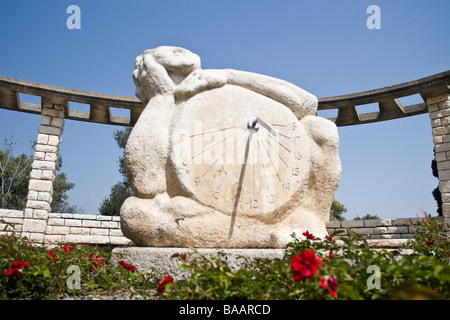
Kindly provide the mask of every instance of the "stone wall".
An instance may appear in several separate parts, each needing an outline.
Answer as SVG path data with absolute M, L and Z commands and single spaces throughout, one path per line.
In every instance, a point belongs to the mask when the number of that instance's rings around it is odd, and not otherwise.
M 129 244 L 131 241 L 123 236 L 120 226 L 120 217 L 114 216 L 57 213 L 50 213 L 48 217 L 48 222 L 44 237 L 44 242 L 53 244 L 62 243 L 74 243 L 97 244 L 101 245 L 108 244 L 121 246 Z M 329 232 L 333 233 L 337 230 L 344 230 L 349 229 L 358 233 L 365 234 L 373 241 L 385 246 L 399 246 L 403 244 L 414 235 L 414 227 L 412 224 L 416 222 L 418 218 L 404 218 L 400 219 L 388 219 L 366 220 L 331 221 L 327 224 Z M 24 217 L 24 211 L 0 209 L 0 235 L 13 232 L 19 234 L 21 233 Z M 449 223 L 448 218 L 444 221 Z
M 115 245 L 126 245 L 131 241 L 124 237 L 120 228 L 120 216 L 114 216 L 59 213 L 51 213 L 48 215 L 47 226 L 44 236 L 44 242 L 52 244 L 63 243 L 97 244 L 102 245 L 108 244 Z M 0 235 L 8 233 L 12 233 L 21 234 L 22 226 L 24 219 L 24 212 L 19 210 L 10 210 L 0 209 Z
M 442 197 L 442 208 L 443 216 L 450 217 L 450 95 L 448 92 L 428 98 L 426 102 L 428 106 L 430 121 L 431 119 L 432 132 L 436 158 L 439 182 L 439 187 Z

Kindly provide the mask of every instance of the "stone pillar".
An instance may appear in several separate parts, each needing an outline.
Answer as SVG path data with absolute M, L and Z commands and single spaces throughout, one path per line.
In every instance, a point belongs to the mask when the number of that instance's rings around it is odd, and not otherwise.
M 439 182 L 439 189 L 442 195 L 442 211 L 446 221 L 448 221 L 450 217 L 450 93 L 444 93 L 433 96 L 426 99 L 426 104 L 427 104 L 432 127 L 433 140 L 435 148 Z
M 38 243 L 44 243 L 45 234 L 47 227 L 47 223 L 50 210 L 50 205 L 52 201 L 53 186 L 58 158 L 59 150 L 64 123 L 64 106 L 47 103 L 43 103 L 41 123 L 38 130 L 37 144 L 36 145 L 28 189 L 28 195 L 23 224 L 22 229 L 22 236 L 26 236 L 31 242 Z

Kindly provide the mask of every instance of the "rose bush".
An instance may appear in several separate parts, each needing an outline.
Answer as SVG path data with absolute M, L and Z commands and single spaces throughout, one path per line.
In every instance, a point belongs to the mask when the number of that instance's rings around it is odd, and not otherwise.
M 156 271 L 144 274 L 138 271 L 135 266 L 123 260 L 113 266 L 111 262 L 111 247 L 103 247 L 66 244 L 49 248 L 42 246 L 31 246 L 26 238 L 10 235 L 0 236 L 0 299 L 57 299 L 61 294 L 80 295 L 121 292 L 126 291 L 140 294 L 150 299 L 284 299 L 444 299 L 450 298 L 450 278 L 448 228 L 436 219 L 427 215 L 414 225 L 415 235 L 404 247 L 395 249 L 384 248 L 378 243 L 371 244 L 359 234 L 353 232 L 329 234 L 323 240 L 308 232 L 304 233 L 302 239 L 292 234 L 292 240 L 286 247 L 284 257 L 280 259 L 246 261 L 243 267 L 232 273 L 225 256 L 220 254 L 215 258 L 205 256 L 195 250 L 188 250 L 175 258 L 180 260 L 182 269 L 188 272 L 189 276 L 175 281 L 171 275 L 162 275 Z M 67 270 L 74 265 L 80 267 L 81 289 L 69 289 L 67 283 L 71 275 Z
M 14 235 L 0 236 L 0 268 L 2 273 L 0 277 L 0 300 L 9 299 L 56 299 L 63 294 L 75 295 L 104 294 L 121 291 L 144 294 L 156 288 L 160 274 L 143 274 L 136 271 L 134 266 L 123 261 L 119 264 L 113 265 L 110 258 L 111 248 L 82 245 L 68 245 L 56 246 L 49 249 L 43 246 L 31 246 L 26 238 Z M 69 289 L 68 280 L 72 273 L 68 272 L 70 266 L 80 267 L 81 289 Z
M 450 299 L 449 242 L 443 224 L 427 215 L 416 227 L 416 235 L 403 248 L 391 249 L 384 248 L 378 243 L 370 243 L 361 235 L 353 232 L 329 234 L 325 239 L 321 239 L 306 231 L 303 240 L 292 234 L 292 242 L 288 244 L 283 259 L 261 259 L 250 262 L 244 268 L 232 273 L 224 257 L 212 258 L 193 253 L 183 255 L 182 267 L 192 274 L 188 278 L 173 282 L 163 296 L 167 299 L 342 299 Z

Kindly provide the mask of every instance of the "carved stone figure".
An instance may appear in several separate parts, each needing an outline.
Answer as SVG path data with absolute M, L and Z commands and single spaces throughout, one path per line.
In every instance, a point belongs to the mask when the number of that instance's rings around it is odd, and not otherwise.
M 136 94 L 146 105 L 131 133 L 125 149 L 125 160 L 128 177 L 135 196 L 126 200 L 121 209 L 121 227 L 125 236 L 142 246 L 177 246 L 245 248 L 282 248 L 292 239 L 290 234 L 295 233 L 299 236 L 306 230 L 318 236 L 325 236 L 330 207 L 335 195 L 341 175 L 341 165 L 338 152 L 339 138 L 335 123 L 316 116 L 318 100 L 315 96 L 288 82 L 259 74 L 228 69 L 220 70 L 202 70 L 199 56 L 183 48 L 165 46 L 149 50 L 137 57 L 133 76 L 136 86 Z

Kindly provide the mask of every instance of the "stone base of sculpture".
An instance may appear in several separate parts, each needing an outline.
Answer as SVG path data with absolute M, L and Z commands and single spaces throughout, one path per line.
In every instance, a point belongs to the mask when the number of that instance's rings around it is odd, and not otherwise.
M 180 247 L 167 248 L 169 247 L 128 247 L 124 248 L 115 248 L 112 252 L 112 263 L 116 265 L 118 261 L 123 260 L 135 266 L 136 269 L 144 273 L 150 273 L 156 270 L 163 275 L 170 275 L 175 279 L 181 279 L 189 274 L 179 266 L 188 262 L 181 257 L 188 257 L 185 259 L 190 259 L 203 256 L 212 257 L 218 259 L 225 260 L 232 272 L 244 267 L 246 263 L 250 263 L 256 259 L 268 259 L 283 258 L 285 250 L 281 249 L 223 249 L 199 248 L 194 250 Z

